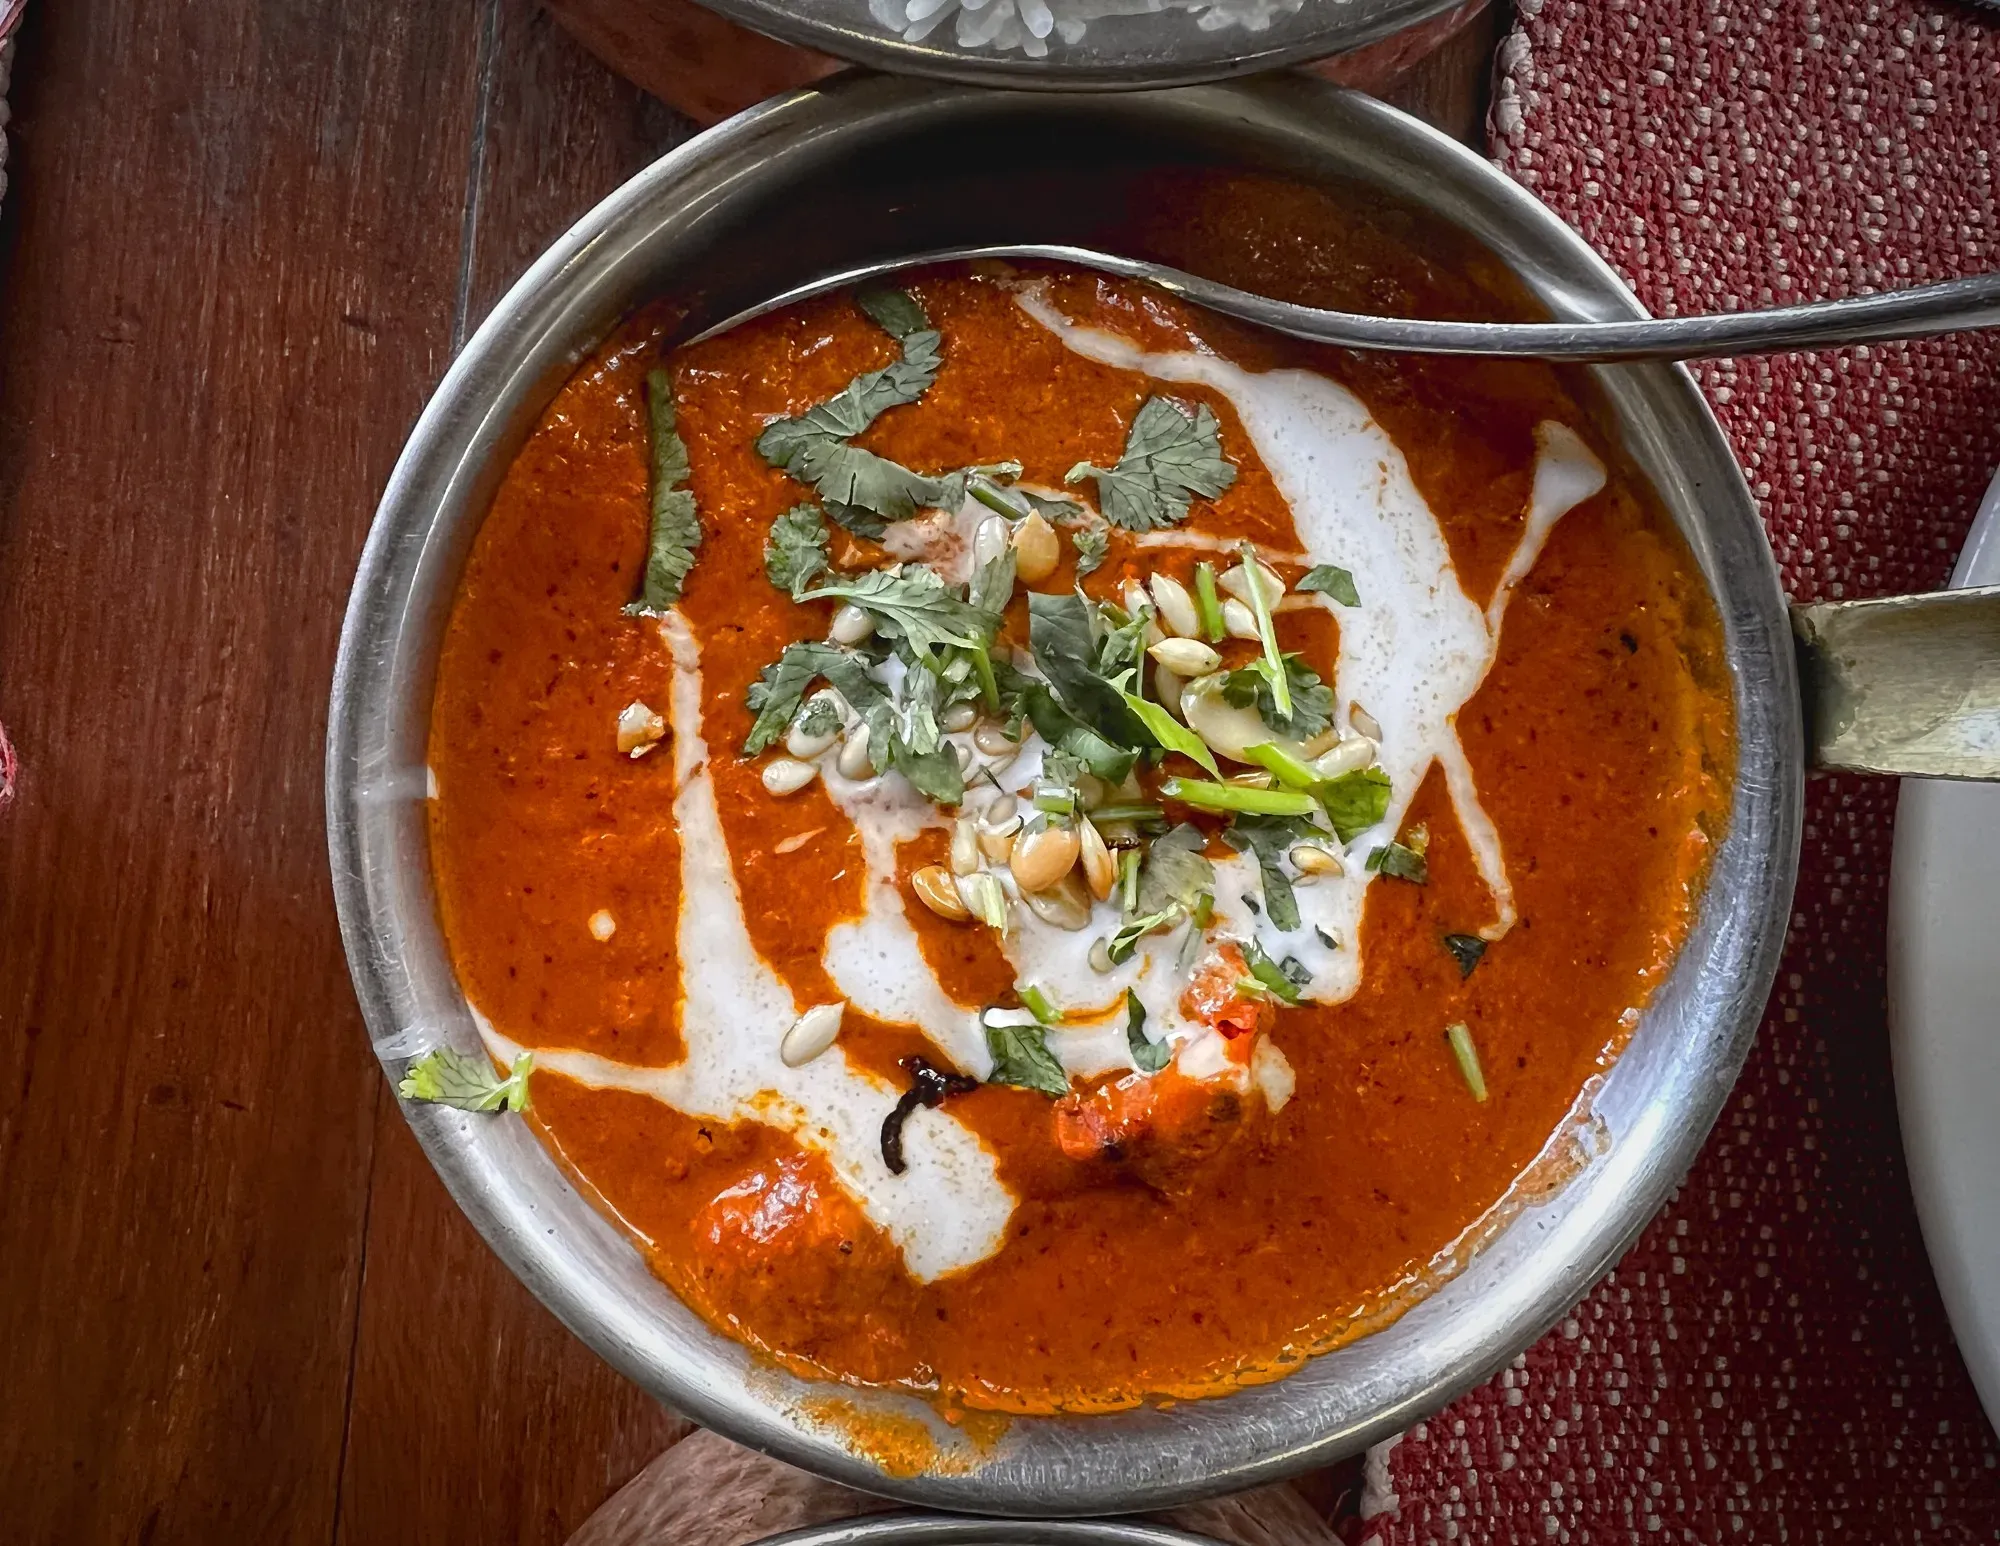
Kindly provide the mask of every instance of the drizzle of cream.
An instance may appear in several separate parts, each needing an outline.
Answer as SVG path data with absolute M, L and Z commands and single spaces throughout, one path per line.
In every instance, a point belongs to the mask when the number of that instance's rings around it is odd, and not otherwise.
M 537 1049 L 536 1064 L 593 1087 L 629 1090 L 650 1096 L 688 1115 L 725 1122 L 756 1121 L 786 1130 L 804 1147 L 822 1155 L 846 1191 L 898 1247 L 913 1278 L 926 1282 L 975 1264 L 999 1248 L 1015 1203 L 990 1154 L 973 1132 L 943 1109 L 918 1109 L 904 1126 L 905 1174 L 890 1174 L 879 1153 L 882 1125 L 901 1093 L 887 1082 L 850 1064 L 838 1045 L 800 1068 L 786 1068 L 778 1053 L 782 1036 L 803 1008 L 754 948 L 719 817 L 701 724 L 702 682 L 696 640 L 681 614 L 672 611 L 660 624 L 675 665 L 671 701 L 678 794 L 674 809 L 682 846 L 678 955 L 683 967 L 680 1023 L 686 1050 L 683 1061 L 663 1068 L 621 1064 L 582 1051 Z M 483 1025 L 489 1047 L 505 1061 L 519 1049 Z
M 1355 838 L 1356 857 L 1341 874 L 1298 889 L 1300 928 L 1277 931 L 1264 908 L 1248 909 L 1245 898 L 1261 899 L 1261 880 L 1247 856 L 1219 863 L 1215 911 L 1226 933 L 1258 937 L 1268 953 L 1293 956 L 1311 974 L 1305 995 L 1319 1002 L 1342 1002 L 1361 984 L 1359 928 L 1368 885 L 1375 879 L 1358 858 L 1396 835 L 1430 765 L 1439 762 L 1477 866 L 1494 898 L 1497 919 L 1482 932 L 1495 939 L 1513 925 L 1516 916 L 1500 838 L 1483 807 L 1454 722 L 1492 666 L 1507 598 L 1533 564 L 1557 518 L 1603 486 L 1605 469 L 1576 435 L 1557 423 L 1538 426 L 1536 474 L 1525 529 L 1488 609 L 1476 607 L 1458 581 L 1444 533 L 1413 481 L 1399 447 L 1353 394 L 1325 377 L 1299 369 L 1250 373 L 1212 354 L 1193 351 L 1149 353 L 1128 339 L 1068 321 L 1037 285 L 1016 292 L 1017 303 L 1075 353 L 1165 381 L 1203 384 L 1228 398 L 1289 508 L 1310 562 L 1338 564 L 1353 573 L 1362 605 L 1348 609 L 1320 597 L 1340 621 L 1336 719 L 1345 727 L 1349 705 L 1362 703 L 1381 725 L 1380 764 L 1392 781 L 1391 803 L 1382 823 Z

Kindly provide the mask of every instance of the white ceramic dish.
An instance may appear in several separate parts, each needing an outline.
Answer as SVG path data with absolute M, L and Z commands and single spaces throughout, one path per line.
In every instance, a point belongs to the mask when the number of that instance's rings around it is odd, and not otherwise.
M 1904 1144 L 1924 1238 L 1956 1337 L 1990 1420 L 2000 1429 L 2000 948 L 1996 948 L 1995 921 L 2000 918 L 2000 785 L 1909 779 L 1900 796 L 1893 854 L 1889 922 L 1889 996 L 1895 1080 Z M 2000 584 L 2000 476 L 1995 476 L 1953 577 L 1953 587 Z

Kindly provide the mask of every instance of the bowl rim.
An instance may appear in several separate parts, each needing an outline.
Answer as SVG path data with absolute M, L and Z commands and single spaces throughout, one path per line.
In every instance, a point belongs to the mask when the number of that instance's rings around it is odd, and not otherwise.
M 1230 79 L 1321 59 L 1367 46 L 1451 11 L 1465 0 L 1311 0 L 1259 30 L 1233 26 L 1203 31 L 1191 11 L 1173 10 L 1093 19 L 1082 42 L 1058 45 L 1047 57 L 1036 59 L 1017 52 L 963 47 L 936 34 L 910 42 L 872 20 L 866 0 L 801 5 L 798 0 L 699 0 L 704 6 L 753 31 L 866 67 L 960 83 L 1053 93 L 1150 89 Z M 1142 25 L 1154 31 L 1150 40 L 1127 36 Z
M 1620 418 L 1627 449 L 1688 535 L 1722 616 L 1737 718 L 1738 762 L 1732 809 L 1693 930 L 1578 1132 L 1610 1137 L 1567 1186 L 1502 1227 L 1459 1273 L 1390 1325 L 1304 1363 L 1286 1378 L 1216 1398 L 1101 1415 L 1016 1419 L 990 1448 L 978 1449 L 912 1398 L 803 1381 L 770 1368 L 707 1327 L 645 1271 L 637 1251 L 569 1183 L 523 1123 L 405 1103 L 404 1115 L 454 1197 L 512 1271 L 605 1360 L 673 1407 L 739 1441 L 865 1491 L 957 1510 L 1053 1517 L 1152 1509 L 1282 1478 L 1400 1431 L 1496 1371 L 1558 1321 L 1635 1239 L 1689 1168 L 1747 1054 L 1778 966 L 1797 863 L 1803 783 L 1798 694 L 1784 599 L 1750 492 L 1711 411 L 1685 368 L 1653 365 L 1592 371 Z M 770 158 L 852 155 L 896 137 L 1030 111 L 1258 134 L 1383 158 L 1418 204 L 1460 203 L 1451 215 L 1518 270 L 1558 316 L 1644 316 L 1614 271 L 1543 204 L 1465 147 L 1378 101 L 1305 76 L 1058 101 L 852 72 L 767 102 L 685 143 L 614 191 L 536 260 L 476 330 L 423 411 L 387 485 L 355 578 L 333 682 L 326 762 L 328 837 L 335 900 L 358 996 L 385 1073 L 439 1038 L 478 1045 L 429 904 L 422 735 L 410 757 L 410 716 L 428 721 L 430 657 L 458 578 L 452 550 L 477 530 L 513 424 L 532 418 L 618 315 L 645 296 L 634 286 L 653 248 L 721 217 L 741 177 Z M 890 1475 L 820 1413 L 829 1395 L 869 1413 L 924 1422 L 939 1445 L 940 1463 L 913 1476 Z

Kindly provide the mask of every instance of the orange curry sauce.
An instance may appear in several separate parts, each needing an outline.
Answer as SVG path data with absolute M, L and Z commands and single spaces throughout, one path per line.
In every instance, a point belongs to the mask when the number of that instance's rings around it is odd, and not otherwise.
M 1582 433 L 1612 470 L 1607 489 L 1563 518 L 1508 611 L 1497 661 L 1458 725 L 1515 885 L 1521 921 L 1465 980 L 1441 937 L 1489 923 L 1493 910 L 1435 768 L 1409 814 L 1431 832 L 1428 885 L 1378 878 L 1364 914 L 1364 986 L 1346 1004 L 1279 1009 L 1271 1033 L 1297 1072 L 1297 1095 L 1277 1114 L 1251 1101 L 1225 1137 L 1170 1173 L 1064 1153 L 1050 1100 L 1029 1090 L 984 1086 L 948 1106 L 988 1144 L 1018 1201 L 1006 1246 L 974 1268 L 922 1285 L 820 1162 L 773 1128 L 696 1121 L 648 1098 L 535 1074 L 531 1117 L 570 1171 L 639 1241 L 658 1274 L 713 1323 L 797 1370 L 936 1391 L 947 1403 L 1016 1412 L 1105 1409 L 1270 1377 L 1377 1322 L 1427 1287 L 1441 1253 L 1499 1204 L 1612 1056 L 1684 934 L 1706 850 L 1725 813 L 1731 730 L 1716 625 L 1686 547 L 1647 501 L 1563 373 L 1535 364 L 1370 358 L 1254 335 L 1136 288 L 1067 273 L 1051 283 L 1059 307 L 1158 350 L 1200 339 L 1250 369 L 1305 363 L 1354 390 L 1394 437 L 1447 537 L 1463 588 L 1484 606 L 1523 524 L 1538 420 L 1556 418 Z M 433 849 L 443 921 L 467 995 L 511 1039 L 647 1065 L 678 1060 L 678 850 L 672 746 L 634 761 L 613 745 L 621 707 L 667 704 L 673 665 L 654 622 L 627 617 L 648 546 L 644 372 L 661 361 L 657 319 L 640 318 L 577 371 L 517 457 L 476 542 L 443 646 L 432 733 Z M 744 691 L 789 640 L 824 637 L 831 606 L 793 603 L 762 572 L 770 521 L 807 492 L 756 454 L 756 434 L 894 357 L 896 344 L 839 296 L 803 306 L 669 357 L 705 538 L 681 607 L 701 643 L 710 767 L 753 941 L 804 1007 L 842 998 L 819 959 L 829 927 L 862 911 L 861 846 L 821 783 L 779 800 L 735 753 L 749 728 Z M 1070 353 L 990 279 L 955 270 L 911 284 L 944 338 L 944 369 L 922 402 L 886 413 L 861 443 L 924 472 L 1018 457 L 1030 483 L 1057 487 L 1074 462 L 1115 463 L 1133 414 L 1153 389 L 1214 408 L 1238 480 L 1191 524 L 1295 550 L 1292 519 L 1225 398 L 1196 386 L 1164 387 Z M 1521 315 L 1523 304 L 1490 263 L 1441 234 L 1287 185 L 1206 173 L 1182 178 L 1132 233 L 1132 247 L 1315 303 L 1448 315 Z M 948 924 L 909 900 L 910 917 L 946 990 L 971 1007 L 1007 997 L 1015 975 L 980 926 Z M 850 1014 L 835 1052 L 903 1087 L 898 1058 L 934 1050 L 917 1032 Z M 1185 579 L 1194 555 L 1137 549 L 1119 532 L 1085 589 L 1106 596 L 1159 562 Z M 1331 680 L 1334 620 L 1320 611 L 1283 615 L 1284 642 Z M 1455 1020 L 1473 1027 L 1491 1098 L 1474 1103 L 1442 1033 Z M 835 530 L 835 564 L 879 563 L 877 549 Z M 906 872 L 944 859 L 945 832 L 906 846 Z M 1075 578 L 1067 540 L 1062 567 L 1037 589 L 1066 590 Z M 1017 592 L 1005 636 L 1025 644 L 1025 603 Z M 600 908 L 617 920 L 604 942 L 587 925 Z

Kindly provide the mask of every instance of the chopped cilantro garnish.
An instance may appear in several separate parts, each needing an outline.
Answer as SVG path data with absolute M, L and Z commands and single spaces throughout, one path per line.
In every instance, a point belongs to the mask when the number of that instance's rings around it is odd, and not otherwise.
M 449 1047 L 437 1047 L 409 1063 L 396 1091 L 404 1099 L 440 1104 L 468 1112 L 522 1111 L 530 1105 L 528 1083 L 533 1061 L 532 1051 L 519 1053 L 505 1079 L 495 1076 L 490 1060 L 483 1054 L 467 1055 Z
M 887 765 L 892 734 L 892 706 L 881 684 L 869 673 L 867 657 L 847 649 L 814 640 L 789 644 L 778 661 L 764 669 L 758 681 L 751 684 L 745 701 L 755 718 L 742 752 L 747 757 L 757 755 L 782 735 L 798 711 L 805 693 L 813 681 L 824 676 L 869 726 L 871 756 L 877 770 Z
M 1145 532 L 1174 525 L 1187 518 L 1191 497 L 1215 498 L 1230 486 L 1236 477 L 1236 467 L 1222 456 L 1218 426 L 1211 410 L 1204 404 L 1191 411 L 1171 398 L 1151 397 L 1141 406 L 1129 429 L 1125 446 L 1116 466 L 1107 470 L 1082 461 L 1071 469 L 1064 480 L 1073 484 L 1088 476 L 1096 480 L 1101 511 L 1110 523 L 1130 531 Z
M 1281 861 L 1294 842 L 1314 834 L 1316 829 L 1304 819 L 1239 814 L 1223 832 L 1224 839 L 1238 851 L 1252 851 L 1259 864 L 1265 907 L 1274 926 L 1287 933 L 1298 928 L 1301 922 L 1294 889 Z
M 660 617 L 680 599 L 685 578 L 693 565 L 702 534 L 693 493 L 684 487 L 690 475 L 689 457 L 678 432 L 672 380 L 665 370 L 648 371 L 645 387 L 649 432 L 650 530 L 648 557 L 639 597 L 624 608 L 627 615 Z
M 1365 868 L 1421 885 L 1427 884 L 1428 872 L 1427 862 L 1423 856 L 1404 844 L 1393 841 L 1372 851 L 1365 862 Z
M 1145 1030 L 1147 1018 L 1146 1010 L 1135 992 L 1128 988 L 1126 998 L 1128 1015 L 1127 1032 L 1128 1048 L 1135 1067 L 1144 1073 L 1156 1073 L 1166 1066 L 1171 1057 L 1171 1048 L 1164 1042 L 1155 1042 L 1148 1038 Z
M 1310 569 L 1294 586 L 1297 591 L 1323 594 L 1343 606 L 1354 607 L 1360 605 L 1360 601 L 1352 574 L 1344 568 L 1332 565 L 1319 565 Z
M 918 655 L 949 646 L 980 647 L 992 638 L 998 617 L 958 597 L 932 570 L 914 566 L 900 571 L 872 570 L 806 591 L 804 599 L 846 600 L 870 614 L 886 637 L 902 637 Z
M 1202 852 L 1207 839 L 1198 827 L 1185 823 L 1154 841 L 1147 849 L 1133 908 L 1150 915 L 1175 907 L 1191 913 L 1203 893 L 1213 891 L 1214 867 Z
M 981 1016 L 988 1047 L 995 1064 L 987 1082 L 1032 1089 L 1057 1098 L 1070 1093 L 1067 1071 L 1047 1046 L 1045 1027 L 1032 1019 L 1027 1023 L 1010 1023 L 1015 1019 L 1004 1011 L 987 1011 Z
M 937 718 L 944 690 L 940 679 L 934 672 L 917 667 L 905 675 L 901 699 L 893 706 L 887 761 L 920 793 L 938 804 L 957 805 L 964 794 L 963 769 L 952 746 L 945 741 Z
M 857 377 L 841 392 L 796 417 L 772 421 L 757 438 L 757 450 L 768 462 L 817 490 L 832 518 L 862 536 L 880 537 L 888 521 L 906 519 L 939 497 L 939 480 L 908 469 L 850 443 L 888 409 L 916 402 L 934 381 L 941 366 L 941 340 L 914 299 L 900 291 L 870 291 L 857 298 L 857 304 L 901 344 L 901 357 L 890 365 Z
M 1391 793 L 1391 780 L 1384 770 L 1372 767 L 1349 772 L 1319 786 L 1316 792 L 1341 842 L 1346 843 L 1362 832 L 1380 823 L 1386 815 Z
M 1310 981 L 1310 975 L 1295 959 L 1288 957 L 1281 963 L 1273 961 L 1255 940 L 1244 942 L 1243 954 L 1255 980 L 1272 995 L 1288 1005 L 1301 1003 L 1303 987 Z
M 784 512 L 774 520 L 764 551 L 766 573 L 772 584 L 800 598 L 814 579 L 828 568 L 829 533 L 819 507 L 810 503 L 801 503 Z
M 1142 746 L 1147 739 L 1118 689 L 1103 676 L 1091 604 L 1079 594 L 1028 593 L 1031 651 L 1052 692 L 1071 716 L 1116 748 Z
M 1105 528 L 1096 526 L 1083 526 L 1072 532 L 1071 541 L 1076 553 L 1076 573 L 1080 577 L 1091 573 L 1104 562 L 1108 547 L 1108 532 Z
M 796 722 L 801 733 L 808 736 L 820 736 L 839 730 L 843 717 L 831 694 L 821 693 L 807 700 Z
M 1443 936 L 1443 944 L 1459 966 L 1462 980 L 1469 977 L 1481 961 L 1487 949 L 1487 941 L 1475 935 L 1452 933 Z
M 1223 679 L 1222 692 L 1225 701 L 1235 707 L 1255 706 L 1266 725 L 1283 738 L 1302 741 L 1323 733 L 1329 726 L 1334 705 L 1334 692 L 1294 653 L 1282 657 L 1291 710 L 1281 714 L 1263 661 L 1231 672 Z
M 1132 919 L 1121 926 L 1112 936 L 1108 949 L 1109 960 L 1115 964 L 1121 963 L 1130 958 L 1140 938 L 1159 930 L 1169 928 L 1179 923 L 1186 914 L 1180 904 L 1170 904 L 1161 910 Z

